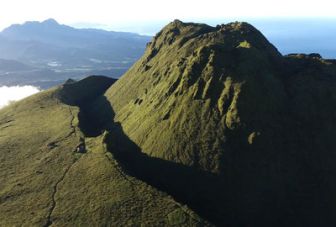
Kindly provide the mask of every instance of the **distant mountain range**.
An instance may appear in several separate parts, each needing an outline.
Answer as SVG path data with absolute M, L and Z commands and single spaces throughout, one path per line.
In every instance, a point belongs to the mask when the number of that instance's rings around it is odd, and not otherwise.
M 18 61 L 13 60 L 1 59 L 0 60 L 0 72 L 10 72 L 31 70 L 33 68 L 29 66 L 22 63 Z
M 116 32 L 94 29 L 76 29 L 72 27 L 60 24 L 52 18 L 42 22 L 33 21 L 22 24 L 15 24 L 3 30 L 0 34 L 0 58 L 10 60 L 18 61 L 26 65 L 43 70 L 50 70 L 58 74 L 61 80 L 71 76 L 76 77 L 91 74 L 104 74 L 109 76 L 118 77 L 124 73 L 144 52 L 146 44 L 150 40 L 150 36 L 142 36 L 134 33 L 120 32 Z M 19 75 L 12 75 L 10 78 L 17 77 L 16 83 L 28 82 L 21 80 Z M 7 83 L 6 77 L 1 77 L 0 84 Z M 0 72 L 5 69 L 0 66 Z M 49 75 L 44 75 L 46 80 Z

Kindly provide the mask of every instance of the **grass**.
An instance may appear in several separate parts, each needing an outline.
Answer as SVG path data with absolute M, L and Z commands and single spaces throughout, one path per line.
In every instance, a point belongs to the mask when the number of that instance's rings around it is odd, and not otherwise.
M 335 201 L 332 193 L 336 188 L 333 183 L 327 183 L 324 189 L 313 187 L 323 182 L 332 182 L 336 172 L 331 160 L 335 160 L 336 145 L 333 139 L 335 133 L 331 128 L 336 125 L 335 111 L 336 69 L 334 61 L 322 59 L 317 54 L 309 55 L 294 55 L 283 57 L 277 50 L 257 29 L 246 23 L 237 22 L 219 26 L 215 28 L 202 24 L 183 23 L 175 20 L 157 34 L 149 45 L 143 57 L 121 78 L 109 88 L 105 94 L 115 113 L 114 120 L 118 122 L 124 133 L 138 147 L 137 151 L 145 153 L 151 160 L 162 160 L 201 171 L 184 177 L 182 168 L 174 166 L 180 170 L 164 173 L 163 169 L 153 167 L 154 179 L 150 179 L 151 174 L 139 168 L 140 176 L 185 202 L 202 216 L 218 225 L 239 226 L 264 226 L 309 225 L 329 225 L 336 222 L 328 212 L 335 209 Z M 216 181 L 209 180 L 204 172 L 215 175 Z M 213 191 L 208 188 L 217 187 L 218 191 Z M 321 200 L 325 206 L 321 208 Z
M 7 226 L 20 225 L 53 226 L 105 226 L 205 226 L 210 225 L 205 219 L 219 226 L 334 226 L 336 221 L 332 212 L 335 208 L 335 153 L 336 67 L 334 61 L 322 59 L 317 55 L 292 55 L 283 57 L 266 39 L 260 32 L 247 23 L 232 23 L 214 28 L 203 24 L 184 23 L 175 21 L 165 27 L 150 43 L 143 57 L 117 82 L 103 77 L 92 77 L 38 94 L 0 110 L 0 225 Z M 86 150 L 80 153 L 76 152 L 78 145 L 85 143 Z
M 16 226 L 20 225 L 35 226 L 130 226 L 165 226 L 170 225 L 170 215 L 176 210 L 180 210 L 182 206 L 167 194 L 159 191 L 143 182 L 128 175 L 114 158 L 112 153 L 108 152 L 103 140 L 104 134 L 93 137 L 88 137 L 81 131 L 79 113 L 81 107 L 64 104 L 59 98 L 64 92 L 65 87 L 46 91 L 25 99 L 5 108 L 0 111 L 0 126 L 1 130 L 0 145 L 1 174 L 0 201 L 0 226 Z M 98 77 L 85 79 L 72 85 L 77 89 L 87 82 L 101 84 L 94 87 L 84 86 L 86 92 L 80 93 L 68 97 L 84 103 L 90 103 L 94 97 L 99 97 L 110 81 L 104 78 Z M 185 208 L 184 221 L 179 224 L 191 226 L 199 225 L 193 216 L 198 217 L 191 211 L 187 213 L 189 208 Z M 84 153 L 77 153 L 76 148 L 79 143 L 85 141 L 86 149 Z M 67 85 L 66 89 L 71 90 L 71 85 Z M 87 93 L 91 94 L 88 100 Z

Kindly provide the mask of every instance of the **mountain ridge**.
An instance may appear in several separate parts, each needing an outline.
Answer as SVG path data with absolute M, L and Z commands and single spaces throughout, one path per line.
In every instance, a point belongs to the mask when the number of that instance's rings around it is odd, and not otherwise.
M 1 219 L 5 225 L 22 222 L 22 216 L 30 223 L 53 225 L 77 224 L 118 225 L 158 225 L 199 226 L 210 225 L 225 226 L 329 226 L 336 223 L 333 213 L 336 204 L 333 194 L 336 188 L 333 179 L 336 175 L 334 129 L 336 118 L 333 113 L 336 108 L 336 65 L 334 61 L 322 59 L 316 54 L 282 56 L 272 44 L 254 27 L 246 23 L 237 22 L 211 27 L 203 24 L 185 23 L 175 20 L 160 31 L 147 46 L 144 55 L 117 81 L 102 77 L 93 76 L 78 82 L 71 81 L 61 86 L 34 96 L 0 110 L 0 158 L 5 161 L 1 175 L 7 188 L 0 190 L 0 199 L 5 217 Z M 16 167 L 18 163 L 15 158 L 22 160 L 22 170 L 31 177 L 30 182 L 25 181 L 22 172 L 12 172 L 10 166 Z M 23 201 L 34 205 L 35 218 L 28 211 L 15 209 Z M 34 203 L 31 194 L 38 187 L 39 203 Z M 48 180 L 48 185 L 35 183 Z M 22 129 L 30 130 L 34 125 L 34 129 L 30 134 Z M 36 116 L 26 121 L 28 116 Z
M 132 35 L 132 36 L 140 38 L 143 37 L 145 38 L 147 36 L 142 36 L 135 33 L 127 32 L 123 32 L 109 31 L 101 29 L 83 28 L 76 28 L 66 25 L 58 23 L 55 19 L 50 18 L 41 22 L 37 21 L 28 21 L 22 24 L 14 24 L 8 27 L 3 29 L 1 32 L 5 37 L 10 38 L 8 37 L 13 37 L 16 39 L 20 39 L 24 40 L 29 39 L 29 35 L 33 35 L 29 33 L 38 31 L 41 29 L 57 30 L 61 31 L 64 30 L 71 34 L 72 33 L 76 32 L 76 30 L 83 31 L 89 31 L 96 32 L 102 34 L 109 35 L 113 34 L 118 36 L 119 34 L 119 37 L 128 36 Z M 22 32 L 26 32 L 28 31 L 28 37 L 18 37 L 20 36 Z M 34 40 L 38 37 L 34 36 Z M 44 31 L 47 32 L 49 31 Z
M 1 178 L 4 186 L 0 188 L 0 195 L 1 225 L 23 225 L 55 226 L 72 224 L 77 225 L 110 225 L 119 226 L 144 224 L 149 225 L 176 225 L 199 226 L 212 226 L 209 222 L 205 221 L 189 208 L 179 203 L 170 196 L 131 176 L 125 171 L 123 166 L 117 162 L 113 154 L 106 147 L 104 134 L 94 137 L 87 136 L 82 128 L 85 121 L 83 117 L 83 103 L 102 98 L 101 93 L 114 81 L 110 78 L 98 76 L 93 76 L 78 82 L 69 83 L 40 93 L 13 104 L 0 110 L 0 118 L 1 132 L 0 139 L 2 170 Z M 21 169 L 13 171 L 13 164 L 19 159 Z M 95 83 L 94 87 L 88 87 L 86 83 Z M 77 94 L 71 93 L 72 89 L 77 90 Z M 29 122 L 26 118 L 27 114 L 31 116 Z M 34 131 L 29 131 L 34 124 Z M 21 141 L 13 141 L 19 137 Z M 23 200 L 26 205 L 22 207 Z
M 52 19 L 42 22 L 27 22 L 23 24 L 12 25 L 0 32 L 0 58 L 18 61 L 30 66 L 35 70 L 17 71 L 12 71 L 10 75 L 3 73 L 0 76 L 0 84 L 7 85 L 32 84 L 49 88 L 64 81 L 69 77 L 77 79 L 82 78 L 86 75 L 95 74 L 108 76 L 117 78 L 123 74 L 143 53 L 146 43 L 150 40 L 150 36 L 142 36 L 134 33 L 116 32 L 94 29 L 78 29 L 65 25 L 61 25 Z
M 173 94 L 177 97 L 184 95 L 196 100 L 205 100 L 212 96 L 209 92 L 215 93 L 217 100 L 221 96 L 225 97 L 227 91 L 221 94 L 220 87 L 216 88 L 216 84 L 224 77 L 220 74 L 227 73 L 222 67 L 228 67 L 226 71 L 231 70 L 230 67 L 235 65 L 234 60 L 226 65 L 214 66 L 219 63 L 219 59 L 226 57 L 221 53 L 226 52 L 231 55 L 231 51 L 236 52 L 240 52 L 255 55 L 254 51 L 259 51 L 256 47 L 247 48 L 238 46 L 242 44 L 250 45 L 244 37 L 239 40 L 235 40 L 236 32 L 236 28 L 240 32 L 245 32 L 250 38 L 251 45 L 260 46 L 266 49 L 263 64 L 258 67 L 263 68 L 270 64 L 273 58 L 280 59 L 280 54 L 268 41 L 264 46 L 265 37 L 253 41 L 254 32 L 260 35 L 255 29 L 251 30 L 252 26 L 242 23 L 238 23 L 228 24 L 226 28 L 229 30 L 229 35 L 225 34 L 225 27 L 212 28 L 197 24 L 183 24 L 179 21 L 175 21 L 168 25 L 154 38 L 152 43 L 148 46 L 144 56 L 125 76 L 120 80 L 115 83 L 113 87 L 120 85 L 117 89 L 110 88 L 111 94 L 107 93 L 107 96 L 112 96 L 111 102 L 117 112 L 125 103 L 118 104 L 123 100 L 136 99 L 137 96 L 144 96 L 138 92 L 143 93 L 144 89 L 140 89 L 138 83 L 139 76 L 133 77 L 137 74 L 133 71 L 134 67 L 143 68 L 142 70 L 137 70 L 137 72 L 141 71 L 145 74 L 149 74 L 154 71 L 153 68 L 159 64 L 162 66 L 169 65 L 178 69 L 172 73 L 166 75 L 172 77 L 170 83 L 165 90 L 167 90 L 168 96 Z M 165 75 L 153 75 L 160 73 L 155 72 L 151 76 L 144 81 L 145 86 L 152 82 L 150 91 L 155 90 L 157 86 L 154 82 Z M 181 39 L 177 36 L 172 35 L 179 26 L 186 31 L 191 38 L 185 38 L 182 31 Z M 161 99 L 161 103 L 165 103 L 161 87 L 152 98 Z M 171 51 L 176 52 L 181 56 L 179 62 L 174 57 L 170 58 L 165 55 Z M 198 77 L 203 69 L 208 71 L 206 73 L 212 77 L 205 75 L 200 81 Z M 225 105 L 223 101 L 215 100 L 210 102 L 217 102 L 218 107 Z M 192 87 L 194 94 L 189 94 L 183 93 Z M 192 53 L 190 50 L 194 50 L 194 46 L 202 46 Z M 152 63 L 151 60 L 156 58 L 159 60 Z M 206 33 L 198 32 L 205 28 Z M 166 49 L 161 50 L 159 46 L 164 46 Z M 256 65 L 251 64 L 245 66 L 254 67 Z M 194 31 L 188 30 L 191 25 Z M 158 57 L 160 50 L 163 55 Z M 239 92 L 239 87 L 233 89 Z M 131 92 L 123 91 L 128 88 Z M 189 59 L 183 57 L 188 54 Z M 240 71 L 234 74 L 242 74 Z M 232 83 L 229 80 L 225 83 Z M 193 77 L 193 71 L 196 73 Z M 212 81 L 212 78 L 218 81 Z M 230 34 L 232 29 L 233 34 Z M 237 61 L 242 61 L 238 58 Z M 133 98 L 128 96 L 133 95 Z M 115 103 L 114 99 L 118 100 Z M 141 110 L 138 110 L 140 115 Z
M 216 180 L 205 175 L 195 173 L 175 181 L 176 174 L 159 173 L 159 168 L 144 170 L 137 168 L 138 175 L 146 178 L 148 172 L 157 173 L 155 179 L 148 180 L 154 185 L 160 186 L 182 200 L 215 224 L 265 226 L 289 225 L 294 223 L 313 226 L 319 223 L 334 223 L 333 217 L 324 215 L 334 205 L 326 198 L 332 198 L 330 194 L 322 195 L 322 191 L 310 186 L 315 184 L 317 179 L 332 175 L 326 173 L 335 171 L 329 159 L 335 147 L 332 137 L 333 133 L 329 124 L 335 125 L 335 118 L 332 113 L 335 108 L 335 85 L 336 66 L 333 61 L 321 59 L 317 54 L 282 56 L 277 50 L 259 31 L 249 24 L 237 22 L 215 27 L 200 24 L 184 23 L 180 21 L 174 21 L 161 30 L 147 47 L 144 56 L 121 78 L 107 90 L 106 96 L 115 112 L 115 121 L 119 122 L 124 132 L 138 147 L 139 151 L 154 159 L 160 159 L 217 175 Z M 190 194 L 191 189 L 185 184 L 197 185 L 197 180 L 206 183 Z M 318 203 L 314 201 L 314 196 L 320 195 L 327 209 L 320 209 Z M 323 115 L 320 123 L 310 121 Z M 124 159 L 131 161 L 132 154 L 125 154 Z M 208 190 L 207 185 L 211 185 L 219 191 Z M 299 208 L 302 203 L 310 204 L 305 209 Z M 277 203 L 277 208 L 271 208 L 268 204 Z M 313 136 L 318 137 L 314 142 L 310 141 Z M 295 204 L 291 211 L 288 204 Z M 324 151 L 316 155 L 315 150 Z M 308 167 L 303 160 L 309 160 Z M 318 158 L 321 163 L 314 163 Z M 283 216 L 288 217 L 278 222 Z M 225 209 L 226 215 L 221 213 Z
M 107 41 L 118 40 L 118 45 L 125 45 L 125 53 L 130 47 L 134 53 L 129 55 L 132 56 L 136 53 L 137 49 L 135 48 L 137 43 L 145 44 L 148 41 L 149 37 L 145 36 L 141 36 L 133 33 L 117 32 L 112 32 L 96 29 L 76 29 L 66 25 L 62 25 L 52 19 L 41 22 L 34 21 L 13 25 L 5 29 L 0 34 L 4 38 L 13 42 L 17 41 L 24 42 L 28 42 L 32 41 L 36 43 L 36 45 L 40 42 L 46 45 L 55 45 L 59 48 L 64 46 L 73 48 L 76 47 L 88 47 L 92 48 L 97 47 L 97 42 L 102 43 L 99 45 L 108 45 Z M 127 44 L 126 39 L 128 39 L 134 42 L 133 44 Z M 117 44 L 110 43 L 115 49 Z M 18 57 L 24 57 L 23 55 Z

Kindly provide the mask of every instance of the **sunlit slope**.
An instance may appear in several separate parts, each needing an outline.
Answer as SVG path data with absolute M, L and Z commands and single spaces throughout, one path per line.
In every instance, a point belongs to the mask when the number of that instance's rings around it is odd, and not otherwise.
M 146 165 L 147 169 L 138 167 L 136 172 L 153 184 L 164 189 L 183 201 L 215 224 L 226 224 L 230 226 L 280 226 L 297 225 L 310 226 L 335 224 L 336 199 L 332 192 L 336 190 L 336 185 L 333 180 L 336 175 L 335 163 L 336 159 L 335 127 L 336 123 L 336 70 L 335 61 L 322 59 L 318 54 L 282 56 L 272 44 L 254 27 L 246 23 L 237 22 L 214 27 L 202 24 L 186 23 L 176 20 L 161 30 L 147 46 L 145 54 L 125 75 L 108 89 L 106 95 L 115 113 L 114 121 L 119 122 L 126 136 L 137 145 L 139 153 L 146 154 L 154 160 L 166 160 L 166 166 Z M 123 159 L 129 161 L 133 155 L 124 152 Z M 174 171 L 168 169 L 175 164 Z
M 134 178 L 125 173 L 114 157 L 112 152 L 108 152 L 104 140 L 104 134 L 96 137 L 87 138 L 79 127 L 79 117 L 80 107 L 75 104 L 88 102 L 93 99 L 98 98 L 114 81 L 110 79 L 101 77 L 90 77 L 79 82 L 67 84 L 60 88 L 45 91 L 4 108 L 0 112 L 0 226 L 120 226 L 139 225 L 151 226 L 174 225 L 187 226 L 208 225 L 194 213 L 190 209 L 175 202 L 173 198 Z
M 118 81 L 106 93 L 116 113 L 116 120 L 121 123 L 126 133 L 148 154 L 188 165 L 195 165 L 212 172 L 220 172 L 223 167 L 221 163 L 232 147 L 227 143 L 236 138 L 240 143 L 248 145 L 248 136 L 257 135 L 262 130 L 270 126 L 269 122 L 277 119 L 279 110 L 284 104 L 284 88 L 275 71 L 276 61 L 281 61 L 281 56 L 273 46 L 263 37 L 261 33 L 247 23 L 234 23 L 215 28 L 202 24 L 189 24 L 176 21 L 166 26 L 153 40 L 148 46 L 145 55 Z M 235 138 L 234 132 L 241 132 L 240 136 Z

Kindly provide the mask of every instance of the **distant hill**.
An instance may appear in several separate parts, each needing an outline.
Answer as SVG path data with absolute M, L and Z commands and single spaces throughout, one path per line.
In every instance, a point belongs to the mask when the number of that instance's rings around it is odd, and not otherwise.
M 69 26 L 59 24 L 53 18 L 42 22 L 36 22 L 36 21 L 13 25 L 0 32 L 0 58 L 19 61 L 23 63 L 43 70 L 47 69 L 56 72 L 59 76 L 61 80 L 70 77 L 77 77 L 92 74 L 104 74 L 108 76 L 118 77 L 124 73 L 143 53 L 150 36 L 142 36 L 134 33 L 116 32 L 94 29 L 76 29 Z M 19 82 L 23 75 L 12 75 L 11 78 L 17 77 Z M 0 83 L 5 83 L 10 79 L 0 78 Z M 48 80 L 50 76 L 46 74 L 44 79 Z
M 7 49 L 0 44 L 0 57 L 5 58 L 10 54 L 13 58 L 27 60 L 31 62 L 38 60 L 45 60 L 58 61 L 65 65 L 67 61 L 76 62 L 90 63 L 92 58 L 98 61 L 134 61 L 141 56 L 145 48 L 145 44 L 149 41 L 149 37 L 131 33 L 119 32 L 110 32 L 102 30 L 92 29 L 77 29 L 64 25 L 58 24 L 53 18 L 42 22 L 27 22 L 21 25 L 13 25 L 3 30 L 0 34 L 0 36 L 12 43 L 12 45 L 21 45 L 21 51 L 17 51 L 13 46 L 14 52 L 4 51 Z
M 0 59 L 0 71 L 8 72 L 19 71 L 23 71 L 30 70 L 33 68 L 29 66 L 17 61 L 13 60 Z

